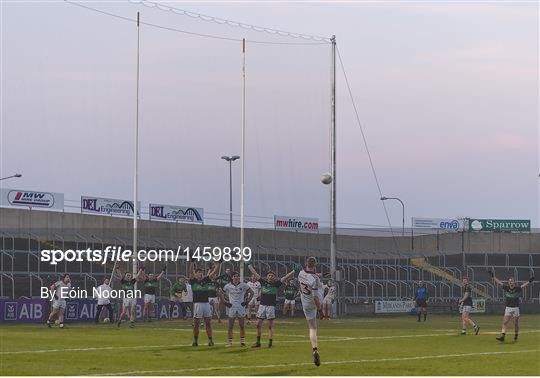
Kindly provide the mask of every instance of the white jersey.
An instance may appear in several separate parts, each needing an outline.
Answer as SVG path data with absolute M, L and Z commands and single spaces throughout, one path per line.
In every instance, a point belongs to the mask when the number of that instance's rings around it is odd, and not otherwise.
M 298 275 L 298 280 L 300 284 L 301 301 L 304 308 L 309 308 L 316 307 L 314 297 L 317 296 L 321 302 L 322 294 L 322 284 L 319 277 L 315 273 L 302 270 Z
M 242 282 L 237 285 L 230 283 L 226 284 L 223 289 L 226 294 L 228 295 L 229 301 L 233 306 L 238 306 L 245 301 L 245 293 L 249 290 L 249 286 Z
M 68 297 L 68 292 L 71 287 L 71 282 L 67 283 L 67 284 L 60 280 L 54 284 L 56 288 L 55 293 L 55 299 L 67 299 Z M 67 288 L 65 289 L 62 288 Z M 63 295 L 62 293 L 63 290 Z
M 259 281 L 254 282 L 250 281 L 247 284 L 249 288 L 253 291 L 254 295 L 253 297 L 256 298 L 260 297 L 261 291 L 261 285 Z
M 190 303 L 188 302 L 193 302 L 193 293 L 192 288 L 190 284 L 186 282 L 186 289 L 185 293 L 183 297 L 183 302 Z
M 110 297 L 112 289 L 109 285 L 103 284 L 96 288 L 95 295 L 97 302 L 98 305 L 105 305 L 110 304 Z
M 336 292 L 336 287 L 335 285 L 329 286 L 325 285 L 324 288 L 324 290 L 328 289 L 327 293 L 324 297 L 324 300 L 327 301 L 331 301 L 335 300 Z

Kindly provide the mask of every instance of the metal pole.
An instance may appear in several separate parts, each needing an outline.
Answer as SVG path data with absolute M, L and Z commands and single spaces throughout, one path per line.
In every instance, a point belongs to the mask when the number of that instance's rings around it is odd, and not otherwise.
M 233 224 L 232 205 L 232 160 L 233 159 L 229 160 L 230 170 L 230 226 L 232 229 Z
M 333 280 L 336 280 L 336 251 L 337 247 L 336 234 L 336 39 L 334 34 L 331 39 L 332 44 L 331 91 L 331 171 L 332 180 L 331 193 L 331 204 L 330 208 L 331 212 L 330 237 L 330 273 Z M 333 312 L 337 314 L 336 309 L 336 303 L 333 306 Z
M 132 268 L 134 277 L 137 273 L 137 232 L 138 220 L 137 216 L 138 192 L 138 140 L 139 118 L 139 78 L 140 34 L 140 13 L 137 11 L 137 59 L 136 94 L 136 114 L 135 137 L 135 143 L 134 174 L 133 189 L 134 203 L 133 226 L 133 253 Z
M 241 174 L 240 207 L 240 246 L 241 252 L 243 252 L 244 244 L 244 193 L 245 171 L 245 163 L 246 158 L 245 147 L 245 114 L 246 92 L 246 80 L 245 57 L 245 45 L 246 47 L 245 38 L 242 41 L 242 56 L 243 60 L 242 65 L 242 78 L 243 82 L 242 95 L 242 121 L 241 142 L 242 146 L 241 163 Z M 244 262 L 241 258 L 240 265 L 240 279 L 243 283 L 244 277 Z

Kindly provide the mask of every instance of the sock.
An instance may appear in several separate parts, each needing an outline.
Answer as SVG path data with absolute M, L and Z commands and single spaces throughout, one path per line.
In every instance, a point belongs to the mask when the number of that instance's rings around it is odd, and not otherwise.
M 260 342 L 261 336 L 257 336 L 256 340 L 256 344 L 260 344 Z
M 420 321 L 421 317 L 421 313 L 418 313 L 418 321 Z
M 232 338 L 228 338 L 228 344 L 232 344 L 233 339 Z
M 208 340 L 210 341 L 214 341 L 212 339 L 212 336 L 208 336 Z
M 309 328 L 309 334 L 310 340 L 312 347 L 316 348 L 317 346 L 317 333 L 316 329 Z
M 313 351 L 318 351 L 318 349 L 319 348 L 315 347 L 311 349 L 313 349 Z
M 198 336 L 194 336 L 193 339 L 194 342 L 197 343 L 198 343 Z
M 243 344 L 245 344 L 245 338 L 243 337 L 240 338 L 240 343 Z M 231 341 L 232 343 L 232 338 Z
M 427 316 L 427 314 L 424 314 L 424 320 L 426 320 Z
M 268 345 L 271 346 L 272 346 L 272 339 L 269 339 L 269 341 Z

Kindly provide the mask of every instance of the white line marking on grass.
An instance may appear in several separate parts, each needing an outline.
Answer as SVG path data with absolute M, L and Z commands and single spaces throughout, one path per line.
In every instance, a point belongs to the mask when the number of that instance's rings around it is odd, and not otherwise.
M 186 373 L 203 371 L 249 369 L 259 369 L 283 367 L 293 367 L 313 365 L 313 362 L 302 362 L 298 363 L 287 363 L 264 365 L 251 365 L 249 364 L 243 365 L 215 367 L 193 368 L 181 369 L 151 370 L 143 371 L 139 370 L 124 372 L 119 372 L 100 374 L 95 374 L 100 376 L 119 375 L 137 375 L 163 373 Z M 458 354 L 433 355 L 429 356 L 400 357 L 392 358 L 370 359 L 332 361 L 322 362 L 322 365 L 341 365 L 376 362 L 386 362 L 409 361 L 417 360 L 438 359 L 464 357 L 468 357 L 484 355 L 488 356 L 493 355 L 540 352 L 540 350 L 535 349 L 533 350 L 507 351 L 482 352 Z
M 10 351 L 0 351 L 0 355 L 26 354 L 41 353 L 68 352 L 87 351 L 95 351 L 108 350 L 123 349 L 125 350 L 134 349 L 178 347 L 184 347 L 191 346 L 191 344 L 167 344 L 165 345 L 149 345 L 127 346 L 96 347 L 78 348 L 52 349 L 32 350 Z M 460 334 L 456 331 L 456 332 L 442 334 L 442 333 L 431 334 L 409 335 L 376 336 L 352 337 L 337 337 L 333 339 L 329 338 L 324 340 L 323 343 L 330 342 L 352 341 L 359 340 L 380 340 L 404 338 L 439 337 L 437 336 L 455 336 Z M 306 340 L 278 340 L 278 344 L 306 343 Z M 540 330 L 531 330 L 520 332 L 521 334 L 530 333 L 538 333 Z M 484 332 L 484 334 L 492 335 L 498 335 L 500 332 Z M 225 345 L 225 343 L 215 343 L 218 345 Z

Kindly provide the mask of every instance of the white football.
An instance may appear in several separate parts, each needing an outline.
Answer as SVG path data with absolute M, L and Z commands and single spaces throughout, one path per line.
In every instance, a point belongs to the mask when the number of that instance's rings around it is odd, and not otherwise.
M 103 321 L 105 323 L 109 323 L 110 321 L 111 320 L 107 317 L 108 318 L 104 318 Z
M 330 184 L 332 181 L 332 176 L 328 173 L 324 173 L 321 178 L 321 182 L 326 185 Z

